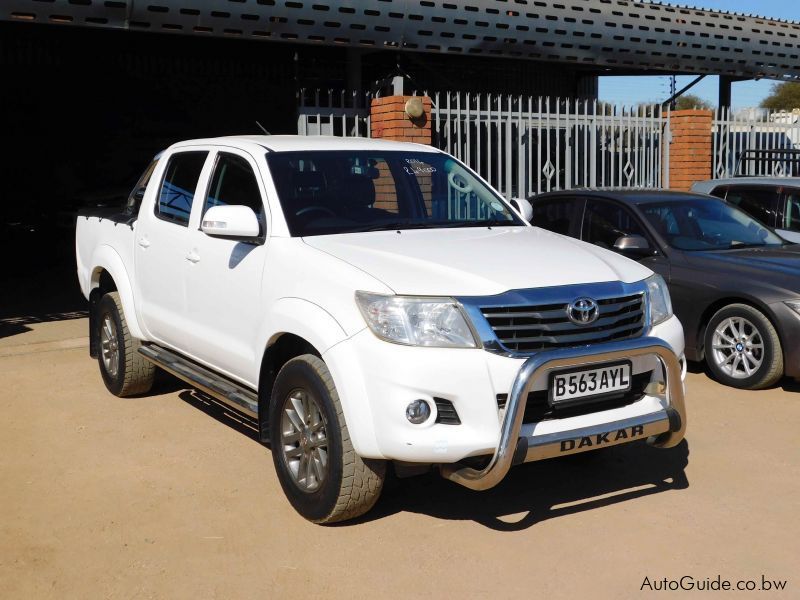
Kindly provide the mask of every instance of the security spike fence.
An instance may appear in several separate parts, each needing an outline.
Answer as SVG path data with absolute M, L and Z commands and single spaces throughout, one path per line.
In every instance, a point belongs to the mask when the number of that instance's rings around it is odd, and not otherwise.
M 506 197 L 524 197 L 547 191 L 581 188 L 656 188 L 668 185 L 668 153 L 663 142 L 669 126 L 669 115 L 658 105 L 622 107 L 596 101 L 540 97 L 449 92 L 432 94 L 432 144 L 466 163 Z M 370 137 L 369 105 L 373 94 L 328 90 L 301 90 L 298 99 L 298 134 Z
M 715 178 L 724 178 L 738 176 L 800 176 L 800 111 L 771 111 L 763 109 L 749 109 L 735 112 L 728 108 L 723 108 L 716 111 L 713 122 L 713 158 L 712 173 Z
M 668 157 L 664 151 L 664 136 L 669 126 L 669 116 L 657 105 L 622 107 L 589 100 L 449 92 L 433 94 L 432 120 L 434 145 L 454 155 L 475 170 L 507 198 L 530 196 L 541 192 L 580 188 L 658 188 L 665 184 L 663 174 L 668 172 Z
M 371 99 L 376 96 L 369 92 L 362 92 L 329 89 L 325 90 L 316 89 L 312 90 L 302 89 L 298 91 L 298 135 L 328 135 L 346 137 L 370 137 L 370 107 Z

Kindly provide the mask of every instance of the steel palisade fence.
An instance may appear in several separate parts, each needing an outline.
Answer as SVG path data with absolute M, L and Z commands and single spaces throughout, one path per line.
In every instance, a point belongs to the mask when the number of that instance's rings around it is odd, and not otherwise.
M 665 134 L 669 129 L 669 114 L 656 105 L 621 107 L 590 100 L 448 92 L 432 94 L 432 145 L 452 154 L 475 170 L 506 197 L 528 196 L 546 191 L 581 188 L 657 188 L 668 185 L 668 152 L 665 148 Z M 369 93 L 303 90 L 299 97 L 298 116 L 298 133 L 305 135 L 329 135 L 369 137 Z
M 664 135 L 669 126 L 668 112 L 662 115 L 659 105 L 620 107 L 590 100 L 461 93 L 438 93 L 433 95 L 432 123 L 434 145 L 452 154 L 480 173 L 489 183 L 508 198 L 564 189 L 621 187 L 626 188 L 657 188 L 663 186 L 669 153 L 664 152 Z
M 370 137 L 370 103 L 374 95 L 369 92 L 363 92 L 339 90 L 313 90 L 301 89 L 298 95 L 298 121 L 297 130 L 299 135 L 329 135 L 347 137 Z
M 763 160 L 741 160 L 746 152 L 786 149 L 787 150 L 800 150 L 800 113 L 757 109 L 734 112 L 727 108 L 723 108 L 716 111 L 713 122 L 712 174 L 716 178 L 723 178 L 746 175 L 759 176 L 800 176 L 797 155 L 773 153 Z

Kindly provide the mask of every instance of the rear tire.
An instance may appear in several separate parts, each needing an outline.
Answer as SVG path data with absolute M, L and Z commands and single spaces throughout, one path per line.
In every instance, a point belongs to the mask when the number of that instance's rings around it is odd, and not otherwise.
M 715 379 L 726 385 L 742 389 L 761 389 L 773 386 L 781 379 L 784 373 L 783 353 L 779 337 L 774 327 L 764 314 L 755 308 L 744 304 L 731 304 L 720 309 L 710 320 L 704 336 L 705 356 L 708 367 Z
M 325 363 L 316 356 L 308 354 L 293 358 L 283 366 L 276 379 L 270 404 L 269 415 L 271 446 L 274 465 L 284 493 L 297 512 L 309 521 L 322 524 L 352 519 L 362 515 L 371 509 L 380 496 L 386 473 L 386 460 L 362 459 L 353 448 L 337 392 Z
M 128 329 L 118 292 L 111 292 L 104 295 L 99 302 L 97 317 L 98 321 L 96 329 L 98 338 L 98 361 L 103 381 L 110 392 L 119 397 L 123 397 L 146 393 L 152 388 L 156 367 L 138 352 L 140 341 L 132 337 Z

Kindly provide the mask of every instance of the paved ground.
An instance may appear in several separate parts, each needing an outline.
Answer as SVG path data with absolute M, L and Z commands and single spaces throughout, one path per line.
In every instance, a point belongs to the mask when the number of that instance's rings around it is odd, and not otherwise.
M 474 493 L 433 476 L 392 483 L 374 512 L 358 523 L 325 528 L 300 520 L 282 496 L 267 449 L 257 442 L 251 429 L 166 376 L 146 399 L 118 399 L 106 393 L 94 362 L 87 356 L 85 318 L 47 323 L 21 323 L 0 330 L 0 451 L 0 598 L 263 598 L 272 597 L 429 598 L 458 597 L 641 597 L 642 582 L 685 577 L 739 580 L 789 579 L 786 594 L 760 593 L 764 597 L 800 597 L 800 518 L 800 386 L 751 394 L 717 386 L 702 374 L 689 374 L 689 443 L 671 451 L 660 451 L 638 444 L 616 447 L 588 457 L 574 457 L 518 467 L 495 491 Z

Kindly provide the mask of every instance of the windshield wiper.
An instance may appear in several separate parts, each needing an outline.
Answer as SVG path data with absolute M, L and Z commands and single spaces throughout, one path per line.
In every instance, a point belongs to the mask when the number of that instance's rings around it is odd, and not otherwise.
M 756 248 L 765 247 L 769 244 L 763 243 L 742 243 L 732 244 L 726 249 L 728 250 L 741 249 Z
M 438 224 L 429 222 L 418 222 L 399 221 L 395 222 L 390 222 L 372 223 L 361 226 L 347 227 L 346 232 L 390 231 L 391 230 L 416 229 L 423 229 L 435 227 Z
M 514 226 L 516 226 L 520 224 L 510 220 L 488 219 L 483 220 L 460 220 L 440 222 L 436 223 L 434 227 L 443 228 L 472 227 Z

